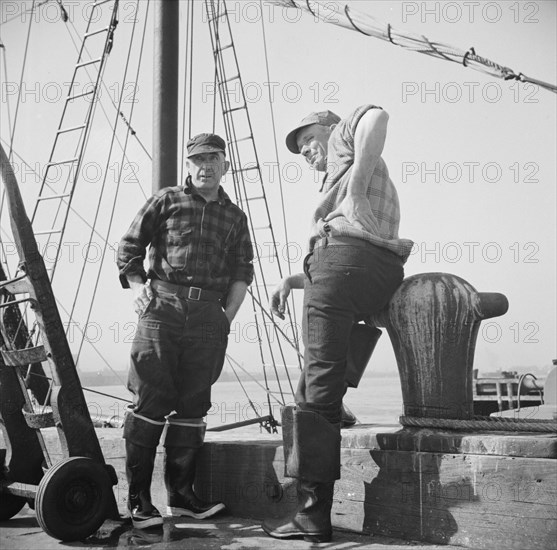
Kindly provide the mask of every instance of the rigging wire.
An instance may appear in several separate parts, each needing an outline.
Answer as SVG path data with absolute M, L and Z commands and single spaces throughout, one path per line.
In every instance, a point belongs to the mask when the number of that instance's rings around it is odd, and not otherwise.
M 105 168 L 105 174 L 101 188 L 100 195 L 95 216 L 94 226 L 99 214 L 109 168 L 109 164 L 112 156 L 118 122 L 118 115 L 121 111 L 122 100 L 124 92 L 124 86 L 122 86 L 112 138 Z M 117 180 L 116 190 L 109 219 L 107 230 L 107 235 L 109 234 L 114 220 L 114 216 L 118 194 L 120 188 L 121 176 L 123 168 L 123 161 L 125 157 L 130 133 L 127 131 L 122 154 L 122 160 Z M 85 325 L 88 326 L 94 303 L 106 254 L 106 244 L 103 248 L 90 303 Z M 128 52 L 123 77 L 123 82 L 125 83 L 128 71 L 135 33 L 137 20 L 138 19 L 134 19 Z M 147 2 L 147 9 L 144 23 L 140 54 L 137 71 L 139 71 L 139 68 L 145 40 L 147 17 L 150 2 Z M 78 288 L 76 294 L 76 299 L 80 289 L 83 276 L 85 269 L 85 262 L 84 262 Z M 77 356 L 76 363 L 79 359 L 84 342 L 84 338 L 81 342 Z M 133 109 L 135 104 L 132 100 L 131 106 L 130 121 L 133 115 Z M 88 243 L 91 243 L 93 234 L 91 233 Z M 137 0 L 136 8 L 139 8 L 139 0 Z M 134 99 L 135 95 L 136 87 L 134 87 Z
M 4 80 L 7 86 L 8 81 L 7 64 L 6 49 L 3 43 L 0 40 L 0 48 L 2 51 L 3 68 L 4 76 Z M 7 261 L 7 255 L 4 242 L 0 233 L 0 251 L 5 260 L 4 261 L 6 268 L 6 276 L 10 277 L 10 267 Z M 10 105 L 9 97 L 6 97 L 6 106 L 8 122 L 8 133 L 10 141 L 12 140 L 12 127 Z M 4 211 L 5 205 L 6 190 L 3 187 L 0 199 L 0 215 Z M 9 150 L 9 144 L 6 144 L 6 145 Z
M 19 85 L 19 90 L 16 105 L 14 117 L 13 128 L 11 134 L 10 145 L 8 154 L 8 158 L 11 162 L 12 156 L 12 152 L 15 135 L 16 125 L 17 120 L 18 116 L 19 108 L 21 101 L 21 97 L 23 86 L 23 80 L 26 66 L 28 50 L 30 41 L 31 33 L 32 26 L 33 14 L 35 7 L 35 0 L 32 0 L 31 15 L 29 19 L 29 24 L 27 34 L 24 54 L 22 67 Z
M 506 80 L 515 80 L 534 84 L 552 92 L 557 93 L 556 85 L 526 76 L 522 72 L 516 73 L 511 69 L 476 54 L 474 48 L 464 51 L 449 45 L 437 42 L 433 42 L 423 35 L 402 31 L 395 30 L 390 24 L 386 24 L 365 13 L 353 10 L 346 4 L 342 10 L 336 4 L 329 2 L 325 3 L 315 0 L 293 0 L 265 0 L 268 4 L 280 5 L 284 7 L 293 7 L 311 13 L 314 17 L 350 30 L 354 30 L 362 34 L 389 42 L 400 47 L 449 61 L 458 63 L 489 75 Z
M 108 96 L 110 103 L 114 109 L 116 109 L 116 105 L 105 83 L 101 80 L 101 85 L 104 92 L 98 102 L 107 124 L 112 125 L 103 103 L 103 97 Z M 79 53 L 79 48 L 76 42 L 76 38 L 72 34 L 70 30 L 70 25 L 78 40 L 79 38 L 79 33 L 71 21 L 68 27 L 68 33 L 75 49 Z M 128 127 L 142 149 L 151 161 L 152 157 L 132 127 L 128 125 Z M 141 192 L 146 200 L 149 195 L 139 181 Z M 122 145 L 118 137 L 117 136 L 116 140 L 121 149 Z M 87 67 L 84 67 L 89 77 L 90 77 L 90 73 Z M 129 160 L 126 156 L 126 159 L 129 164 Z M 87 48 L 84 49 L 89 54 Z M 122 114 L 120 116 L 125 119 Z
M 67 204 L 71 204 L 80 171 L 83 164 L 83 159 L 87 145 L 91 137 L 92 122 L 99 102 L 94 100 L 98 95 L 99 85 L 102 81 L 102 76 L 106 67 L 106 60 L 111 50 L 114 32 L 118 24 L 117 13 L 118 0 L 114 0 L 113 9 L 107 34 L 97 76 L 91 79 L 91 83 L 94 83 L 92 100 L 87 110 L 85 121 L 80 137 L 76 144 L 74 156 L 76 160 L 74 176 L 69 170 L 64 187 L 64 194 L 69 189 Z M 57 263 L 64 234 L 67 226 L 69 211 L 62 208 L 63 202 L 59 201 L 52 223 L 56 224 L 59 214 L 62 219 L 62 225 L 54 259 L 50 262 L 52 266 L 50 277 L 52 283 L 56 271 Z M 83 52 L 89 53 L 85 45 L 86 34 L 83 40 L 78 56 L 79 62 Z M 39 206 L 39 201 L 37 201 L 31 219 L 31 223 L 35 221 Z M 88 33 L 92 22 L 93 10 L 91 10 L 89 20 L 87 24 L 86 33 Z M 50 161 L 54 154 L 58 140 L 58 133 L 51 151 Z M 76 72 L 74 72 L 69 91 L 69 95 L 75 82 Z M 39 193 L 40 197 L 46 181 L 46 171 Z M 48 237 L 46 245 L 50 244 L 51 233 Z M 62 121 L 66 113 L 66 108 L 63 109 Z M 66 98 L 66 107 L 70 100 Z M 75 301 L 72 313 L 75 306 Z
M 266 71 L 269 105 L 272 127 L 272 132 L 275 152 L 276 166 L 277 166 L 282 216 L 283 228 L 286 243 L 290 242 L 288 235 L 284 194 L 282 174 L 281 174 L 279 158 L 277 135 L 271 90 L 270 70 L 269 63 L 265 24 L 264 17 L 260 17 L 261 21 L 263 41 L 263 47 Z M 293 297 L 291 300 L 292 314 L 295 328 L 297 325 L 297 317 Z M 288 252 L 289 248 L 287 246 L 287 261 L 288 275 L 292 274 L 290 255 Z M 297 331 L 294 331 L 294 338 L 297 346 L 299 346 Z M 262 14 L 263 10 L 262 0 L 258 0 Z
M 32 20 L 34 10 L 51 1 L 52 0 L 44 0 L 41 2 L 37 3 L 29 9 L 25 10 L 18 14 L 2 22 L 3 25 L 15 20 L 28 13 L 31 13 L 30 20 Z M 35 0 L 33 0 L 33 5 L 35 2 Z
M 184 181 L 184 166 L 186 155 L 186 112 L 188 112 L 187 137 L 191 137 L 192 122 L 193 86 L 193 49 L 194 41 L 193 37 L 194 29 L 194 18 L 193 16 L 194 4 L 193 0 L 187 0 L 186 25 L 187 30 L 186 37 L 186 48 L 184 60 L 184 84 L 183 99 L 182 122 L 181 167 L 180 180 L 181 185 Z
M 226 5 L 222 0 L 223 11 L 221 15 L 221 0 L 216 0 L 217 6 L 215 10 L 215 0 L 206 0 L 205 4 L 209 21 L 215 22 L 212 28 L 210 25 L 212 45 L 215 56 L 217 82 L 223 110 L 223 115 L 233 111 L 228 90 L 228 81 L 224 64 L 223 56 L 217 54 L 222 48 L 219 21 L 224 15 L 228 20 Z M 245 202 L 246 213 L 250 224 L 251 233 L 256 247 L 257 246 L 250 203 L 247 198 L 247 193 L 237 146 L 238 141 L 234 124 L 230 117 L 223 116 L 227 135 L 231 145 L 229 148 L 231 156 L 231 165 L 236 168 L 233 172 L 236 195 L 241 206 Z M 261 328 L 258 322 L 256 302 L 252 299 L 253 313 L 256 320 L 255 325 L 266 387 L 268 387 L 269 383 L 266 370 L 266 365 L 262 343 Z M 267 325 L 263 324 L 266 340 L 272 359 L 272 364 L 281 395 L 282 389 L 275 363 Z M 243 87 L 235 50 L 233 49 L 237 75 L 242 93 Z M 264 274 L 260 261 L 259 268 L 263 282 Z M 228 28 L 230 36 L 230 42 L 232 45 L 233 39 L 228 21 Z M 256 150 L 254 151 L 256 161 L 254 165 L 259 166 Z M 251 138 L 253 141 L 253 132 L 250 125 L 249 129 Z M 259 284 L 256 284 L 257 293 L 260 294 Z M 271 405 L 268 399 L 269 410 L 271 411 Z M 250 294 L 253 298 L 253 293 L 250 288 Z M 244 107 L 247 114 L 244 97 Z M 261 190 L 264 196 L 263 186 Z M 255 282 L 259 281 L 256 276 Z M 212 13 L 217 15 L 211 17 Z
M 106 237 L 99 232 L 95 230 L 91 224 L 71 205 L 69 205 L 69 208 L 73 215 L 74 215 L 81 221 L 90 229 L 93 229 L 96 236 L 102 240 L 111 251 L 116 252 L 117 250 L 114 246 L 109 243 Z M 40 179 L 40 174 L 36 172 L 32 166 L 14 149 L 14 156 L 18 158 L 29 170 L 32 173 L 38 178 Z M 54 188 L 47 182 L 46 184 L 48 188 L 54 192 Z M 9 145 L 4 139 L 0 137 L 0 141 L 7 146 Z M 0 229 L 3 231 L 7 236 L 7 234 L 3 228 Z

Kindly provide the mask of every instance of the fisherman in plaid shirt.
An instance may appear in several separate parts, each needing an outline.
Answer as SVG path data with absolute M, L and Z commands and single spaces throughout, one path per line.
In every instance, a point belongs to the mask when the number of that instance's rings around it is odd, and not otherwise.
M 286 277 L 273 292 L 270 305 L 273 313 L 283 319 L 287 297 L 293 288 L 304 288 L 303 334 L 305 350 L 304 367 L 297 390 L 296 407 L 284 407 L 282 417 L 286 475 L 298 479 L 298 506 L 295 514 L 284 518 L 264 520 L 263 529 L 275 538 L 304 537 L 307 541 L 328 542 L 332 535 L 330 515 L 335 480 L 340 478 L 340 427 L 342 419 L 342 399 L 347 387 L 357 385 L 380 331 L 357 323 L 385 307 L 403 279 L 403 266 L 410 253 L 413 243 L 398 236 L 400 211 L 397 193 L 381 155 L 385 141 L 388 116 L 382 109 L 371 105 L 360 106 L 344 119 L 329 111 L 310 114 L 287 135 L 286 144 L 291 152 L 303 155 L 314 170 L 325 172 L 321 189 L 322 196 L 313 215 L 308 254 L 304 262 L 304 272 Z M 357 328 L 371 330 L 368 344 L 354 337 Z M 364 350 L 359 359 L 359 369 L 353 369 L 356 345 Z M 349 383 L 354 375 L 355 383 Z
M 219 184 L 229 167 L 225 154 L 226 143 L 218 135 L 200 134 L 187 142 L 189 174 L 184 187 L 165 187 L 147 201 L 120 242 L 117 261 L 122 286 L 133 290 L 134 306 L 139 318 L 131 353 L 128 387 L 134 395 L 134 403 L 125 418 L 126 470 L 129 484 L 128 507 L 134 527 L 143 529 L 163 525 L 162 517 L 151 501 L 150 488 L 156 450 L 165 424 L 165 482 L 168 494 L 167 514 L 175 516 L 188 516 L 200 519 L 210 517 L 225 507 L 221 502 L 202 502 L 193 491 L 196 459 L 204 440 L 205 426 L 204 419 L 211 405 L 211 386 L 219 377 L 224 361 L 230 325 L 242 303 L 253 277 L 253 250 L 249 235 L 246 215 L 230 199 Z M 146 273 L 143 264 L 148 247 L 149 268 Z

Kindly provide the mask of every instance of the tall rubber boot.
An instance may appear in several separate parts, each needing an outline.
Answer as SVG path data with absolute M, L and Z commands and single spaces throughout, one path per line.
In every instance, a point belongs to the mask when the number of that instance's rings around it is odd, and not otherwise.
M 300 410 L 294 407 L 284 407 L 282 417 L 282 424 L 285 459 L 285 476 L 298 479 L 297 491 L 298 497 L 295 513 L 279 519 L 266 519 L 262 525 L 263 531 L 275 538 L 302 538 L 310 542 L 329 542 L 332 537 L 331 512 L 335 480 L 340 478 L 340 424 L 332 425 L 322 416 L 314 412 Z
M 152 503 L 150 489 L 157 447 L 165 422 L 157 422 L 136 414 L 130 409 L 126 414 L 124 425 L 124 431 L 123 436 L 126 442 L 126 473 L 128 484 L 128 510 L 134 528 L 143 529 L 160 526 L 164 523 L 160 513 Z
M 126 473 L 128 481 L 128 509 L 132 522 L 134 528 L 143 529 L 151 528 L 163 525 L 163 520 L 159 511 L 152 505 L 150 488 L 156 453 L 156 448 L 150 448 L 137 445 L 126 439 Z
M 199 519 L 204 519 L 212 516 L 225 508 L 224 504 L 220 502 L 205 502 L 198 498 L 193 489 L 193 485 L 195 477 L 196 464 L 199 448 L 177 447 L 166 446 L 165 459 L 165 481 L 168 497 L 167 514 L 171 516 L 187 516 Z

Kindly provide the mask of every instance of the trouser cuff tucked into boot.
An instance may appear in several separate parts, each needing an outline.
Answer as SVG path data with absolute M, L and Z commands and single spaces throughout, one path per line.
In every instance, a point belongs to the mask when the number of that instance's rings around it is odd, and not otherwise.
M 298 478 L 298 501 L 295 513 L 279 519 L 266 519 L 262 526 L 265 532 L 275 538 L 302 538 L 312 542 L 329 542 L 332 536 L 331 515 L 335 480 L 340 478 L 340 424 L 333 425 L 316 412 L 300 410 L 289 405 L 282 410 L 282 425 L 285 460 L 285 476 Z
M 164 447 L 178 447 L 199 448 L 203 445 L 206 429 L 206 424 L 202 418 L 184 419 L 170 416 L 166 419 L 168 424 L 164 442 Z
M 324 482 L 340 479 L 340 446 L 341 440 L 339 424 L 331 424 L 321 415 L 312 411 L 299 409 L 298 407 L 287 406 L 282 409 L 282 423 L 285 463 L 285 473 L 286 477 L 301 478 L 311 481 Z
M 128 509 L 134 528 L 145 529 L 162 525 L 163 521 L 159 511 L 152 505 L 150 489 L 151 484 L 157 445 L 164 427 L 164 422 L 156 422 L 129 411 L 126 417 L 124 427 L 124 437 L 126 441 L 126 472 L 128 483 Z
M 169 424 L 165 439 L 165 483 L 168 495 L 167 506 L 167 513 L 171 516 L 187 516 L 199 519 L 204 519 L 212 516 L 226 507 L 220 502 L 207 502 L 200 499 L 195 493 L 193 487 L 195 479 L 196 465 L 201 447 L 203 443 L 206 424 L 200 419 L 169 419 Z
M 156 448 L 158 444 L 165 425 L 165 421 L 156 421 L 135 413 L 132 409 L 127 409 L 125 416 L 123 434 L 123 438 L 139 446 L 151 448 Z

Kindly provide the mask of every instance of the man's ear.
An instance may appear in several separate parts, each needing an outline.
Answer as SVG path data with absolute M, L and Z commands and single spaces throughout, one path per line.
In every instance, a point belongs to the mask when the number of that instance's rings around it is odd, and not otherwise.
M 329 133 L 332 133 L 335 128 L 336 128 L 337 124 L 338 123 L 335 123 L 329 126 Z
M 228 171 L 230 167 L 230 162 L 228 160 L 224 160 L 223 167 L 223 175 L 225 175 Z

